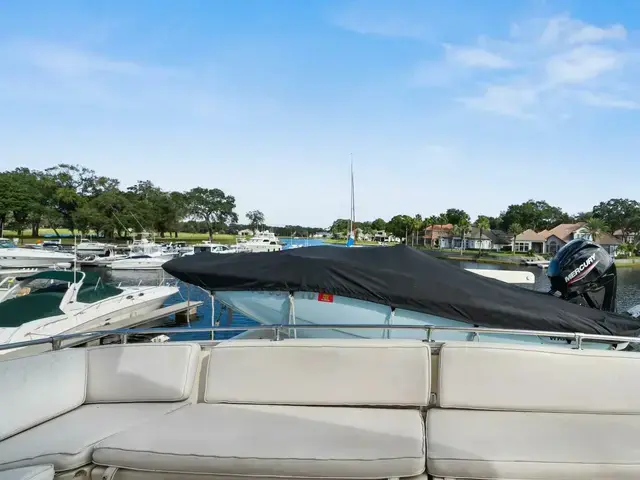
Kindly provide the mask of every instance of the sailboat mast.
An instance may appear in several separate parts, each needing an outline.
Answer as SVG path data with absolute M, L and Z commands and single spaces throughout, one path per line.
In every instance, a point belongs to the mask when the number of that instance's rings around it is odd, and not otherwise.
M 351 200 L 350 198 L 351 203 L 350 220 L 350 233 L 355 234 L 354 230 L 355 216 L 355 206 L 354 185 L 353 162 L 353 157 L 351 153 L 350 157 L 351 177 Z

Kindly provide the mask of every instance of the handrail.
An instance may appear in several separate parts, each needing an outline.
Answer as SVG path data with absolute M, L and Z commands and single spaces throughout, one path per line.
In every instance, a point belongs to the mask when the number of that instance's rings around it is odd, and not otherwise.
M 416 325 L 358 324 L 273 324 L 271 325 L 241 326 L 218 326 L 198 328 L 165 328 L 161 327 L 149 329 L 123 329 L 103 330 L 56 335 L 44 338 L 6 344 L 0 344 L 0 350 L 6 350 L 44 344 L 51 344 L 53 349 L 60 349 L 63 341 L 83 337 L 119 335 L 125 339 L 129 335 L 175 334 L 184 333 L 202 333 L 244 331 L 273 331 L 275 340 L 280 340 L 280 335 L 283 330 L 314 329 L 328 330 L 343 329 L 408 330 L 419 330 L 424 331 L 426 341 L 433 342 L 432 336 L 435 331 L 449 331 L 473 333 L 478 335 L 485 334 L 501 334 L 525 336 L 552 337 L 576 341 L 577 347 L 581 348 L 583 341 L 596 341 L 608 343 L 640 343 L 640 337 L 633 337 L 580 333 L 492 328 L 482 327 L 464 327 Z

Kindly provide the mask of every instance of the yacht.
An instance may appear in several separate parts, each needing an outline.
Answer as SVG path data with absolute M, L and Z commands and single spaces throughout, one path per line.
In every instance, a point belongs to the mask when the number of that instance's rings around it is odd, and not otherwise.
M 282 250 L 282 245 L 277 236 L 273 232 L 265 231 L 259 233 L 251 238 L 237 245 L 238 251 L 243 252 L 252 252 L 256 253 L 261 252 L 273 252 Z
M 387 331 L 366 329 L 366 325 L 404 325 L 449 327 L 455 331 L 443 329 L 434 333 L 434 340 L 466 340 L 465 327 L 477 327 L 528 330 L 532 332 L 529 337 L 487 333 L 485 339 L 493 342 L 554 344 L 573 349 L 575 344 L 553 335 L 532 333 L 569 330 L 602 335 L 620 335 L 633 333 L 640 329 L 640 321 L 631 315 L 615 314 L 615 264 L 602 247 L 591 243 L 577 245 L 580 256 L 572 257 L 559 271 L 552 261 L 548 270 L 559 288 L 551 294 L 530 290 L 468 271 L 408 246 L 374 247 L 358 249 L 324 246 L 285 250 L 277 255 L 240 255 L 227 258 L 208 256 L 197 261 L 192 257 L 176 259 L 163 266 L 164 270 L 175 278 L 201 287 L 215 295 L 216 299 L 230 308 L 262 324 L 334 325 L 326 330 L 310 329 L 300 335 L 345 338 L 393 335 L 399 338 L 422 338 L 423 332 L 417 329 Z M 584 257 L 600 269 L 590 277 L 584 277 L 585 284 L 573 284 L 558 298 L 563 279 L 570 278 L 571 272 L 585 272 Z M 335 327 L 342 322 L 361 325 L 359 329 Z M 594 343 L 589 347 L 598 348 L 607 345 Z M 587 304 L 600 306 L 587 309 Z M 569 243 L 566 247 L 575 248 L 575 244 Z
M 159 309 L 169 297 L 178 292 L 176 287 L 168 286 L 117 287 L 103 282 L 98 274 L 92 272 L 47 270 L 3 281 L 10 287 L 0 299 L 0 344 L 17 342 L 59 334 L 66 332 L 98 328 L 117 320 Z
M 164 248 L 156 243 L 145 238 L 139 240 L 135 240 L 131 247 L 130 254 L 125 258 L 119 259 L 108 263 L 108 267 L 115 270 L 157 270 L 161 269 L 163 264 L 177 255 L 177 251 Z
M 9 240 L 0 240 L 0 268 L 44 268 L 53 266 L 57 264 L 74 262 L 75 258 L 73 254 L 54 251 L 42 248 L 25 248 L 17 247 L 14 243 Z
M 90 240 L 91 239 L 82 238 L 78 244 L 75 247 L 78 257 L 83 257 L 91 255 L 104 255 L 108 251 L 112 250 L 115 246 L 115 245 L 98 242 Z
M 207 241 L 204 241 L 200 244 L 194 245 L 191 251 L 183 254 L 184 255 L 192 255 L 202 253 L 227 254 L 239 252 L 237 246 L 214 243 L 211 243 Z

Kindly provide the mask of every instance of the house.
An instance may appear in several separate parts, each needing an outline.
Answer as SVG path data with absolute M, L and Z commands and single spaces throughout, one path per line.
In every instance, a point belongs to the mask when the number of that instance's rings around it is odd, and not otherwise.
M 598 235 L 595 240 L 584 222 L 579 222 L 572 224 L 561 224 L 554 228 L 540 233 L 546 239 L 545 243 L 546 247 L 545 251 L 554 256 L 560 248 L 570 241 L 581 238 L 587 240 L 594 241 L 602 246 L 609 254 L 614 255 L 618 246 L 622 243 L 619 239 L 607 233 L 603 232 Z
M 316 232 L 312 237 L 317 239 L 320 238 L 327 238 L 331 236 L 330 232 L 326 231 L 322 231 L 320 232 Z
M 476 227 L 471 227 L 471 231 L 464 235 L 464 249 L 479 249 L 488 250 L 492 249 L 492 240 L 488 235 L 488 231 L 484 231 L 480 235 L 480 229 Z M 453 230 L 449 230 L 447 236 L 441 236 L 439 240 L 439 247 L 445 249 L 459 249 L 463 244 L 463 238 L 453 234 Z
M 513 235 L 499 229 L 493 229 L 486 232 L 487 237 L 492 241 L 492 249 L 496 251 L 511 250 L 513 247 Z
M 515 252 L 527 252 L 531 251 L 535 253 L 545 253 L 546 249 L 546 238 L 542 235 L 529 228 L 515 237 Z
M 253 236 L 254 234 L 253 230 L 249 229 L 242 229 L 244 230 L 240 230 L 238 233 L 239 236 Z
M 425 230 L 424 241 L 424 245 L 429 245 L 434 248 L 438 243 L 439 238 L 444 237 L 450 236 L 453 226 L 452 224 L 444 224 L 442 225 L 434 225 L 428 226 Z
M 629 232 L 625 232 L 621 229 L 619 229 L 614 232 L 613 236 L 617 239 L 621 241 L 623 243 L 634 243 L 636 238 L 636 234 L 634 233 Z
M 376 231 L 373 235 L 373 241 L 378 242 L 389 242 L 390 240 L 390 235 L 388 234 L 384 231 Z

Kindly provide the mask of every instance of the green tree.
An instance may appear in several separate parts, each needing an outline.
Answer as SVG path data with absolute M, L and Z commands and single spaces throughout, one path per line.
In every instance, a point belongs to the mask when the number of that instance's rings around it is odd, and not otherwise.
M 375 231 L 384 231 L 386 227 L 387 222 L 381 218 L 378 218 L 371 222 L 372 229 Z
M 597 241 L 601 234 L 607 230 L 608 228 L 605 222 L 601 218 L 593 217 L 587 221 L 586 226 L 594 241 Z
M 470 221 L 470 216 L 464 210 L 453 208 L 451 208 L 446 211 L 444 215 L 447 221 L 443 223 L 449 223 L 455 225 L 459 225 L 463 220 Z
M 213 235 L 216 229 L 226 225 L 230 222 L 238 222 L 238 217 L 234 210 L 236 206 L 234 197 L 230 195 L 226 195 L 222 190 L 216 188 L 212 189 L 208 189 L 200 187 L 196 187 L 189 191 L 187 195 L 188 197 L 189 213 L 195 218 L 204 222 L 209 236 L 209 241 L 213 241 Z
M 518 223 L 512 223 L 509 228 L 509 232 L 513 235 L 512 242 L 512 252 L 515 253 L 515 250 L 516 236 L 521 234 L 524 231 L 523 226 Z
M 412 227 L 413 223 L 413 218 L 407 215 L 396 215 L 390 219 L 386 226 L 385 230 L 392 235 L 400 238 L 404 238 L 406 243 L 408 239 L 408 234 Z
M 461 244 L 460 255 L 462 255 L 465 248 L 466 239 L 466 235 L 471 232 L 471 226 L 470 222 L 466 219 L 462 218 L 458 224 L 454 224 L 454 235 L 461 237 Z
M 347 219 L 336 219 L 333 223 L 329 230 L 334 238 L 340 238 L 348 233 L 349 225 L 350 221 Z
M 613 233 L 618 230 L 622 230 L 622 235 L 626 237 L 636 229 L 640 223 L 640 203 L 634 200 L 626 199 L 611 199 L 606 202 L 602 202 L 593 207 L 593 216 L 602 220 L 609 228 L 609 233 Z
M 250 228 L 254 231 L 256 231 L 263 225 L 265 221 L 265 217 L 263 213 L 259 210 L 254 210 L 246 213 L 246 217 L 249 221 Z

